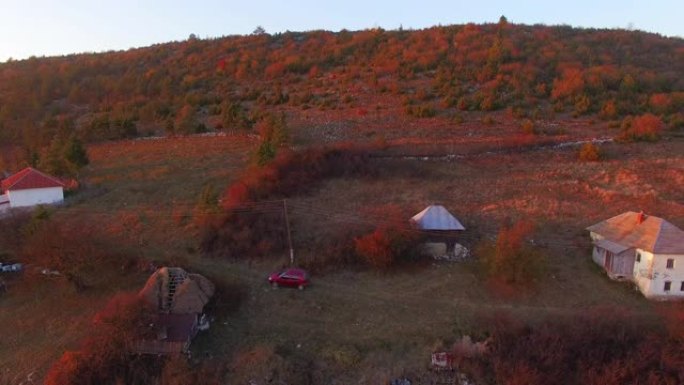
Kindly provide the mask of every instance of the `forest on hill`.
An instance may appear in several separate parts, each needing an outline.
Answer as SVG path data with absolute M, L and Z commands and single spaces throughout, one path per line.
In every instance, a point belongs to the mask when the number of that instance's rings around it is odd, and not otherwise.
M 380 97 L 398 105 L 408 118 L 449 117 L 470 111 L 508 110 L 516 118 L 570 113 L 575 116 L 596 115 L 609 121 L 646 113 L 656 114 L 665 124 L 676 128 L 684 124 L 684 40 L 637 31 L 580 29 L 567 26 L 513 25 L 503 17 L 497 24 L 440 26 L 421 30 L 312 31 L 225 37 L 213 39 L 190 39 L 125 51 L 38 58 L 0 63 L 0 145 L 22 146 L 24 156 L 36 158 L 55 138 L 76 137 L 87 142 L 151 135 L 187 134 L 215 130 L 249 130 L 267 112 L 294 114 L 310 109 L 335 110 L 334 120 L 350 116 L 361 119 Z M 372 113 L 382 118 L 383 112 L 379 105 Z

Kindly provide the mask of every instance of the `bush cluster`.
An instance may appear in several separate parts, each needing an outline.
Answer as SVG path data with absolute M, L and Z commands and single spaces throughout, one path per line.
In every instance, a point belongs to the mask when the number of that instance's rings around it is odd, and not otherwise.
M 494 322 L 484 321 L 480 324 L 489 336 L 487 342 L 488 354 L 477 357 L 460 357 L 459 367 L 469 373 L 479 383 L 490 383 L 520 385 L 564 384 L 607 385 L 637 384 L 654 385 L 680 384 L 684 376 L 684 340 L 681 333 L 681 321 L 684 316 L 684 308 L 678 307 L 669 309 L 663 323 L 654 328 L 653 321 L 638 320 L 633 314 L 623 309 L 610 307 L 589 309 L 564 318 L 554 317 L 535 325 L 526 325 L 510 316 L 504 317 L 499 314 Z
M 235 258 L 250 258 L 284 250 L 286 239 L 282 201 L 277 200 L 309 191 L 323 179 L 352 175 L 362 175 L 370 172 L 368 165 L 368 150 L 348 147 L 310 149 L 299 152 L 288 150 L 280 151 L 272 162 L 250 169 L 237 181 L 227 189 L 222 199 L 222 207 L 225 211 L 225 216 L 203 227 L 201 246 L 203 251 L 209 254 Z
M 143 337 L 143 333 L 147 330 L 153 313 L 147 303 L 134 293 L 119 293 L 110 300 L 104 308 L 94 316 L 91 329 L 88 336 L 82 343 L 79 350 L 66 352 L 53 365 L 46 376 L 45 385 L 82 385 L 128 383 L 142 383 L 150 380 L 150 362 L 130 354 L 133 343 Z
M 524 221 L 520 221 L 508 226 L 501 227 L 495 242 L 483 241 L 476 249 L 483 271 L 488 279 L 494 282 L 521 288 L 529 287 L 535 284 L 543 275 L 546 265 L 546 256 L 541 250 L 530 242 L 531 235 L 534 230 L 534 224 Z

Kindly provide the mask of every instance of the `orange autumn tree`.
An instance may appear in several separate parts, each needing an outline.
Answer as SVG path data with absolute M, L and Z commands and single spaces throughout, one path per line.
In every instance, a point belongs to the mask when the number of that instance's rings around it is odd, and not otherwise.
M 485 242 L 478 246 L 477 253 L 480 259 L 483 270 L 489 279 L 493 281 L 515 286 L 527 286 L 532 285 L 542 276 L 546 263 L 546 256 L 530 242 L 535 227 L 532 223 L 525 221 L 519 221 L 513 224 L 501 228 L 494 242 Z
M 625 141 L 656 141 L 660 138 L 664 125 L 663 121 L 657 116 L 649 113 L 631 119 L 627 118 L 623 121 L 623 132 L 618 139 Z
M 140 375 L 133 371 L 131 348 L 132 344 L 141 338 L 148 329 L 152 313 L 149 305 L 135 293 L 119 293 L 112 298 L 103 309 L 94 316 L 88 336 L 82 343 L 78 351 L 66 351 L 59 360 L 54 363 L 48 372 L 45 381 L 45 385 L 80 385 L 122 383 L 140 383 L 133 378 Z
M 399 207 L 395 205 L 388 205 L 370 210 L 367 216 L 371 217 L 373 221 L 377 223 L 375 230 L 354 240 L 355 251 L 362 260 L 372 267 L 379 269 L 386 269 L 397 263 L 402 258 L 406 259 L 412 256 L 413 247 L 418 243 L 419 234 L 408 227 Z

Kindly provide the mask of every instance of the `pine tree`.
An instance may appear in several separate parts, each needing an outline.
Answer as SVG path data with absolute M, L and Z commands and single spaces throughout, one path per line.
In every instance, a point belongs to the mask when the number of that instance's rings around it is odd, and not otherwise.
M 43 153 L 38 163 L 39 167 L 45 172 L 49 174 L 62 176 L 69 174 L 69 166 L 64 157 L 64 148 L 65 144 L 58 134 L 51 141 L 48 147 Z
M 256 160 L 259 165 L 263 165 L 266 164 L 275 158 L 278 148 L 286 144 L 289 140 L 289 134 L 286 123 L 284 114 L 279 115 L 268 115 L 263 118 L 257 123 L 256 128 L 260 135 L 261 141 L 256 153 Z
M 77 170 L 89 164 L 89 159 L 85 148 L 80 140 L 74 136 L 71 136 L 64 149 L 64 156 L 65 158 L 75 170 Z

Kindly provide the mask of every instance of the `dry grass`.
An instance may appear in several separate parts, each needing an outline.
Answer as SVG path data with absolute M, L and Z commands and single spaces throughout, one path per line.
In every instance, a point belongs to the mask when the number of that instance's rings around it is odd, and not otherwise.
M 612 160 L 595 164 L 579 163 L 573 150 L 550 151 L 468 158 L 452 162 L 401 160 L 383 160 L 379 178 L 341 179 L 327 182 L 315 193 L 291 200 L 295 247 L 299 258 L 322 256 L 340 228 L 369 220 L 357 214 L 367 208 L 393 202 L 407 208 L 407 217 L 432 201 L 446 204 L 470 228 L 463 236 L 464 243 L 475 243 L 478 238 L 494 235 L 499 224 L 507 217 L 516 218 L 526 217 L 540 224 L 536 241 L 546 249 L 549 256 L 549 271 L 537 290 L 512 298 L 493 295 L 479 277 L 474 263 L 452 265 L 436 264 L 397 271 L 383 275 L 370 272 L 341 271 L 317 277 L 311 290 L 305 293 L 283 290 L 273 291 L 264 284 L 264 274 L 279 263 L 252 266 L 228 265 L 226 274 L 248 286 L 250 295 L 242 311 L 219 324 L 197 347 L 201 351 L 230 354 L 250 346 L 275 345 L 287 357 L 306 357 L 316 363 L 320 371 L 343 381 L 356 381 L 371 373 L 389 378 L 407 372 L 421 374 L 431 349 L 442 341 L 449 341 L 462 332 L 474 331 L 479 316 L 504 311 L 533 322 L 547 316 L 558 317 L 569 316 L 596 306 L 627 306 L 645 317 L 651 317 L 653 306 L 626 284 L 611 282 L 589 259 L 590 246 L 583 227 L 627 209 L 641 209 L 664 216 L 681 225 L 684 220 L 684 211 L 679 203 L 683 197 L 673 184 L 677 179 L 662 179 L 660 175 L 681 175 L 682 156 L 661 154 L 679 154 L 683 143 L 665 143 L 647 147 L 611 146 Z M 351 351 L 357 362 L 349 368 L 335 362 L 339 355 Z M 647 187 L 654 191 L 644 198 L 641 190 L 633 185 Z M 329 354 L 330 349 L 338 349 L 344 353 Z M 657 177 L 660 183 L 650 182 Z
M 142 258 L 159 261 L 167 260 L 184 261 L 193 257 L 195 240 L 182 218 L 191 214 L 191 210 L 205 183 L 213 183 L 220 191 L 239 173 L 246 162 L 252 140 L 244 137 L 193 137 L 143 141 L 129 141 L 100 144 L 89 148 L 91 164 L 81 175 L 86 185 L 80 192 L 70 198 L 68 207 L 58 211 L 58 215 L 74 215 L 84 219 L 84 223 L 99 223 L 110 232 L 128 240 L 129 244 L 121 247 L 135 247 Z M 135 290 L 143 284 L 146 276 L 142 273 L 127 277 L 115 273 L 102 275 L 106 286 L 80 294 L 75 293 L 69 285 L 60 281 L 48 280 L 40 276 L 20 281 L 12 285 L 8 294 L 0 296 L 0 323 L 7 332 L 0 340 L 0 378 L 21 379 L 33 371 L 39 379 L 52 362 L 58 358 L 64 350 L 76 348 L 80 339 L 86 334 L 93 314 L 98 311 L 117 290 Z
M 218 136 L 214 137 L 184 137 L 116 142 L 97 145 L 89 148 L 91 164 L 82 176 L 90 183 L 105 191 L 93 203 L 99 205 L 106 205 L 113 209 L 142 205 L 146 207 L 157 205 L 168 207 L 178 204 L 194 203 L 205 183 L 214 183 L 219 190 L 223 189 L 236 174 L 240 173 L 248 160 L 249 150 L 255 143 L 255 139 L 243 136 Z
M 201 334 L 194 346 L 196 357 L 212 356 L 228 361 L 241 352 L 264 349 L 283 359 L 268 361 L 306 363 L 321 378 L 337 378 L 342 383 L 377 383 L 404 373 L 419 377 L 424 370 L 429 351 L 452 340 L 462 332 L 475 332 L 480 315 L 505 311 L 532 321 L 548 316 L 561 317 L 599 305 L 614 304 L 635 308 L 640 314 L 650 315 L 651 305 L 624 284 L 611 282 L 590 262 L 585 226 L 628 209 L 663 215 L 678 225 L 684 225 L 684 195 L 680 187 L 684 175 L 683 142 L 675 141 L 651 145 L 608 145 L 608 161 L 580 164 L 573 150 L 550 150 L 491 156 L 472 156 L 451 161 L 382 159 L 376 178 L 330 180 L 322 184 L 318 191 L 290 200 L 295 246 L 299 258 L 323 255 L 340 228 L 358 220 L 357 214 L 369 207 L 390 203 L 404 207 L 408 217 L 433 201 L 446 205 L 468 228 L 463 237 L 465 245 L 494 234 L 503 219 L 526 217 L 541 225 L 536 241 L 549 251 L 549 273 L 537 290 L 511 299 L 496 296 L 479 280 L 475 264 L 423 264 L 380 275 L 374 272 L 345 270 L 315 277 L 310 291 L 272 290 L 265 283 L 266 274 L 285 260 L 274 259 L 248 264 L 200 258 L 195 251 L 196 241 L 190 227 L 180 219 L 190 210 L 205 183 L 213 183 L 221 191 L 242 169 L 254 144 L 250 138 L 216 137 L 102 144 L 91 148 L 91 164 L 83 175 L 88 185 L 61 214 L 100 216 L 113 231 L 125 232 L 144 258 L 164 260 L 178 260 L 227 284 L 244 286 L 246 293 L 240 310 L 220 314 L 209 332 Z M 17 331 L 0 340 L 0 368 L 13 377 L 35 371 L 40 375 L 63 350 L 74 346 L 85 332 L 91 315 L 119 288 L 135 289 L 141 285 L 144 276 L 122 277 L 113 275 L 109 289 L 82 295 L 49 283 L 15 289 L 0 299 L 1 312 L 0 322 L 5 330 Z
M 0 313 L 0 323 L 5 331 L 0 342 L 0 380 L 8 379 L 10 384 L 19 383 L 31 376 L 36 380 L 40 379 L 51 365 L 64 351 L 77 348 L 80 341 L 88 332 L 92 317 L 117 290 L 127 289 L 144 283 L 145 276 L 139 274 L 124 276 L 115 272 L 108 274 L 104 271 L 102 279 L 108 283 L 107 288 L 101 288 L 83 293 L 76 293 L 71 285 L 64 280 L 39 276 L 29 276 L 25 274 L 21 283 L 17 282 L 10 287 L 10 291 L 0 299 L 0 306 L 4 309 Z

